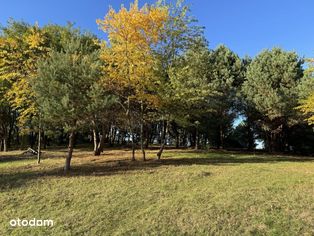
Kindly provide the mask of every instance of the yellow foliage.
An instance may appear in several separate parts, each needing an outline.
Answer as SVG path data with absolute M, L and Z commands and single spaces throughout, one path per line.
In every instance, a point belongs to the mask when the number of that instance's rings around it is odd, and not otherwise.
M 313 94 L 306 99 L 301 102 L 302 106 L 301 104 L 298 108 L 306 115 L 310 117 L 308 118 L 307 119 L 308 123 L 310 124 L 314 124 L 314 91 Z
M 32 27 L 30 34 L 28 35 L 26 35 L 25 40 L 27 44 L 28 44 L 30 49 L 40 48 L 45 42 L 45 38 L 43 34 L 35 27 L 33 29 Z
M 19 125 L 22 127 L 35 116 L 37 116 L 38 111 L 34 95 L 31 88 L 30 81 L 31 79 L 35 78 L 37 69 L 37 61 L 47 55 L 49 51 L 46 38 L 39 28 L 36 26 L 31 28 L 25 33 L 23 37 L 2 37 L 0 41 L 0 81 L 7 80 L 10 84 L 10 88 L 6 92 L 5 96 L 12 106 L 19 111 Z
M 109 80 L 105 82 L 112 86 L 121 93 L 126 93 L 128 98 L 136 98 L 136 100 L 144 101 L 148 104 L 152 104 L 157 105 L 158 101 L 158 97 L 153 95 L 158 78 L 153 74 L 156 66 L 156 59 L 153 54 L 152 50 L 155 45 L 160 42 L 164 26 L 168 18 L 168 10 L 164 7 L 157 7 L 145 5 L 141 8 L 137 7 L 139 2 L 135 1 L 128 10 L 123 5 L 117 13 L 112 7 L 103 20 L 96 20 L 102 30 L 107 33 L 110 43 L 109 47 L 103 45 L 101 58 L 106 64 L 104 69 Z

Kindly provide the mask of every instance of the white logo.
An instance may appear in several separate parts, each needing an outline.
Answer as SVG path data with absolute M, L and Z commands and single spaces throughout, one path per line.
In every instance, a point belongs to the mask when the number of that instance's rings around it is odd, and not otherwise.
M 38 219 L 34 218 L 29 220 L 27 219 L 22 219 L 16 218 L 18 219 L 14 219 L 10 220 L 10 226 L 15 227 L 52 227 L 54 224 L 53 220 L 48 219 L 42 220 L 43 219 Z

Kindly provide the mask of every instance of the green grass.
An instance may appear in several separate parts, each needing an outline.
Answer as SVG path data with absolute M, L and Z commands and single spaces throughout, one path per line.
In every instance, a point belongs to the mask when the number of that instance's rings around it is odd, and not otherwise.
M 244 154 L 225 152 L 196 152 L 185 150 L 166 150 L 163 161 L 151 160 L 157 151 L 149 151 L 150 160 L 145 163 L 141 161 L 131 162 L 128 159 L 130 152 L 125 150 L 112 150 L 99 157 L 92 156 L 90 151 L 76 150 L 73 159 L 73 172 L 65 177 L 62 170 L 66 150 L 46 151 L 41 165 L 37 165 L 34 159 L 22 158 L 17 151 L 0 156 L 0 235 L 205 235 L 314 235 L 314 158 Z M 42 227 L 10 227 L 9 221 L 16 218 L 25 219 L 54 219 L 54 226 L 46 228 Z

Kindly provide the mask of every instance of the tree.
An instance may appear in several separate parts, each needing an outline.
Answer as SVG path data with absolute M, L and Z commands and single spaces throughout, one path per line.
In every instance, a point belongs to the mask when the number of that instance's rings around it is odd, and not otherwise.
M 243 67 L 241 59 L 233 52 L 225 46 L 219 46 L 212 52 L 210 60 L 210 83 L 217 95 L 213 97 L 212 103 L 213 105 L 212 109 L 213 111 L 213 121 L 217 125 L 216 132 L 217 136 L 216 143 L 219 148 L 224 148 L 224 140 L 228 131 L 232 126 L 233 121 L 236 115 L 234 110 L 235 105 L 236 97 L 238 89 L 243 81 Z
M 171 80 L 171 75 L 176 71 L 177 62 L 181 56 L 185 54 L 187 50 L 191 49 L 201 41 L 205 41 L 203 35 L 203 28 L 196 24 L 197 20 L 189 14 L 190 10 L 188 6 L 184 4 L 184 0 L 179 0 L 174 4 L 166 4 L 165 1 L 158 1 L 157 6 L 167 7 L 169 17 L 168 17 L 163 30 L 160 43 L 154 48 L 154 53 L 159 59 L 158 72 L 161 82 L 158 91 L 161 99 L 158 111 L 158 118 L 156 121 L 160 121 L 161 139 L 161 143 L 159 151 L 157 153 L 157 159 L 161 158 L 166 142 L 166 136 L 169 130 L 169 124 L 173 122 L 175 119 L 180 117 L 181 115 L 174 112 L 177 108 L 181 107 L 177 99 L 174 99 L 173 86 Z
M 247 70 L 252 61 L 251 57 L 246 56 L 246 57 L 242 59 L 242 65 L 243 81 L 240 82 L 237 93 L 235 104 L 235 108 L 238 113 L 238 119 L 243 119 L 243 122 L 239 123 L 239 127 L 236 127 L 233 133 L 239 133 L 239 131 L 244 133 L 243 137 L 244 141 L 245 139 L 246 145 L 241 145 L 249 150 L 247 151 L 252 151 L 255 147 L 255 140 L 257 136 L 257 127 L 256 122 L 261 118 L 259 113 L 255 107 L 252 103 L 248 102 L 243 93 L 242 89 L 243 83 L 247 74 Z
M 33 80 L 33 89 L 36 95 L 37 102 L 40 107 L 40 111 L 45 122 L 64 129 L 68 132 L 69 136 L 68 155 L 67 154 L 64 170 L 66 172 L 70 170 L 70 166 L 73 150 L 75 132 L 77 132 L 81 127 L 87 123 L 90 116 L 88 107 L 91 102 L 90 92 L 100 76 L 100 68 L 98 47 L 94 42 L 94 38 L 89 36 L 78 36 L 74 37 L 63 46 L 64 50 L 60 52 L 55 50 L 51 52 L 50 57 L 45 60 L 41 60 L 38 66 L 38 77 Z
M 3 35 L 0 42 L 0 80 L 7 84 L 7 89 L 4 94 L 10 105 L 18 114 L 17 118 L 20 130 L 24 133 L 30 133 L 33 138 L 33 132 L 38 132 L 38 156 L 37 160 L 40 164 L 41 144 L 41 138 L 43 131 L 43 126 L 41 122 L 41 116 L 35 96 L 30 84 L 33 79 L 37 77 L 37 69 L 38 61 L 47 57 L 51 50 L 62 51 L 62 44 L 65 40 L 69 40 L 71 36 L 80 34 L 77 30 L 73 29 L 71 23 L 65 27 L 54 25 L 48 25 L 42 28 L 37 25 L 32 26 L 26 23 L 9 20 L 8 26 L 1 29 Z M 31 148 L 35 142 L 31 141 Z
M 21 22 L 9 21 L 8 27 L 2 29 L 4 34 L 3 39 L 0 45 L 1 49 L 0 58 L 1 64 L 0 79 L 7 81 L 10 85 L 10 89 L 6 91 L 6 96 L 13 108 L 19 111 L 19 124 L 21 128 L 32 129 L 30 121 L 38 118 L 38 112 L 33 92 L 30 86 L 30 80 L 36 76 L 37 70 L 37 62 L 40 58 L 44 58 L 48 54 L 49 50 L 48 40 L 46 36 L 38 26 L 39 25 L 31 26 Z
M 197 150 L 199 141 L 199 129 L 204 125 L 203 120 L 204 116 L 212 112 L 212 100 L 217 93 L 215 93 L 210 80 L 210 51 L 207 47 L 206 42 L 200 40 L 193 45 L 181 56 L 177 58 L 173 65 L 174 65 L 170 71 L 169 75 L 170 79 L 170 85 L 169 89 L 173 95 L 167 99 L 169 104 L 176 105 L 172 110 L 171 114 L 174 121 L 181 126 L 192 130 L 193 136 L 193 145 Z
M 159 78 L 155 75 L 156 59 L 152 53 L 152 49 L 160 40 L 161 33 L 168 16 L 167 8 L 145 5 L 141 8 L 137 7 L 139 2 L 135 1 L 128 11 L 123 5 L 117 13 L 112 7 L 103 20 L 96 20 L 102 30 L 109 34 L 109 47 L 103 47 L 102 58 L 104 62 L 108 64 L 105 68 L 105 74 L 109 76 L 109 83 L 114 86 L 116 94 L 120 96 L 124 101 L 129 130 L 132 142 L 132 160 L 135 160 L 134 152 L 135 148 L 132 120 L 134 116 L 134 111 L 131 104 L 133 102 L 133 107 L 140 106 L 140 127 L 141 147 L 143 154 L 143 158 L 145 161 L 145 153 L 143 143 L 143 136 L 144 114 L 145 110 L 149 107 L 154 107 L 158 105 L 158 97 L 155 92 Z
M 275 49 L 262 51 L 251 63 L 247 71 L 246 79 L 243 85 L 242 90 L 247 102 L 257 110 L 261 117 L 259 124 L 264 131 L 264 138 L 266 142 L 266 145 L 270 151 L 283 151 L 287 145 L 287 132 L 290 125 L 292 125 L 295 120 L 295 112 L 292 108 L 297 105 L 297 91 L 296 87 L 301 78 L 303 73 L 302 66 L 302 61 L 295 52 L 286 52 L 278 48 L 273 48 Z
M 89 113 L 91 117 L 92 123 L 94 147 L 94 155 L 99 156 L 103 150 L 105 142 L 106 124 L 110 120 L 109 116 L 117 110 L 112 108 L 118 103 L 118 98 L 115 96 L 109 93 L 101 83 L 101 79 L 98 82 L 93 85 L 88 94 L 91 100 L 87 108 Z M 97 132 L 98 128 L 101 130 L 101 134 L 99 138 L 99 142 L 98 143 Z M 114 111 L 110 113 L 109 108 Z
M 313 125 L 314 123 L 314 91 L 313 94 L 306 99 L 302 101 L 301 100 L 301 104 L 298 108 L 306 115 L 310 117 L 307 118 L 308 123 L 311 125 Z
M 307 116 L 307 121 L 310 125 L 314 123 L 314 59 L 309 59 L 308 62 L 309 62 L 309 66 L 305 72 L 304 79 L 303 77 L 300 83 L 299 82 L 298 91 L 298 95 L 300 99 L 300 104 L 297 108 L 306 116 Z
M 4 96 L 6 90 L 8 89 L 3 80 L 1 83 L 0 81 L 0 151 L 2 151 L 2 149 L 5 153 L 8 149 L 8 144 L 10 133 L 12 130 L 12 109 L 9 104 L 6 100 Z

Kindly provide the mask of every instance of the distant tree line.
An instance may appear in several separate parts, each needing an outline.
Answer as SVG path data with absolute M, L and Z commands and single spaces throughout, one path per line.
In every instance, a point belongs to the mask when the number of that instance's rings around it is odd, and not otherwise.
M 9 19 L 7 26 L 1 28 L 0 41 L 0 143 L 1 151 L 29 146 L 38 148 L 38 162 L 40 162 L 40 150 L 48 145 L 64 145 L 67 141 L 69 150 L 64 170 L 69 171 L 75 141 L 83 143 L 94 142 L 94 155 L 100 155 L 105 146 L 119 146 L 130 145 L 132 149 L 132 160 L 135 160 L 135 148 L 139 146 L 145 161 L 145 149 L 154 144 L 159 146 L 157 158 L 161 158 L 165 146 L 201 148 L 234 148 L 254 150 L 259 139 L 264 145 L 265 149 L 271 152 L 290 152 L 304 154 L 314 154 L 314 134 L 313 130 L 314 116 L 314 97 L 313 60 L 307 58 L 308 66 L 304 71 L 304 60 L 295 53 L 276 48 L 263 51 L 254 58 L 241 58 L 224 45 L 211 50 L 203 34 L 203 28 L 198 26 L 196 20 L 190 16 L 189 9 L 180 0 L 174 5 L 167 5 L 160 1 L 153 5 L 145 5 L 140 9 L 136 0 L 127 10 L 123 5 L 118 12 L 111 8 L 103 19 L 97 20 L 97 24 L 108 36 L 108 40 L 100 40 L 96 36 L 82 32 L 71 25 L 63 26 L 49 24 L 41 27 Z

